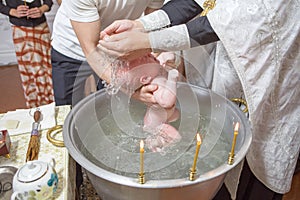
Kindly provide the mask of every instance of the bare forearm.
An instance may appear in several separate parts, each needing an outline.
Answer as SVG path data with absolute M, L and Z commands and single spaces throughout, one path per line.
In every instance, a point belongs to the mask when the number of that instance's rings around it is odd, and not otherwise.
M 102 52 L 97 48 L 95 48 L 89 55 L 87 58 L 87 60 L 88 62 L 91 67 L 100 78 L 108 83 L 110 83 L 111 71 L 110 64 L 112 61 Z
M 62 0 L 56 0 L 59 6 L 60 4 L 61 6 Z
M 158 10 L 156 9 L 147 7 L 144 12 L 145 16 L 146 15 L 150 13 L 156 11 L 154 10 Z
M 100 30 L 100 22 L 99 20 L 92 22 L 80 22 L 72 21 L 71 19 L 71 23 L 78 39 L 79 41 L 84 54 L 88 62 L 91 67 L 100 78 L 108 82 L 110 82 L 110 61 L 105 55 L 103 52 L 101 52 L 99 48 L 97 48 L 98 41 Z
M 100 22 L 99 20 L 92 22 L 80 22 L 72 21 L 71 19 L 71 23 L 74 30 L 79 41 L 84 54 L 87 58 L 91 52 L 93 52 L 96 47 L 98 43 L 100 31 Z
M 39 8 L 42 12 L 43 13 L 48 12 L 50 9 L 48 5 L 45 4 L 40 7 Z

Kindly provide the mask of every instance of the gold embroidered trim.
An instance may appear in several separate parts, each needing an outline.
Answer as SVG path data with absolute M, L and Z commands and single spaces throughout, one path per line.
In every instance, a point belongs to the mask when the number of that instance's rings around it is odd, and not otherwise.
M 206 0 L 203 4 L 203 8 L 204 8 L 200 15 L 201 16 L 206 16 L 210 10 L 211 10 L 215 7 L 216 3 L 216 0 Z

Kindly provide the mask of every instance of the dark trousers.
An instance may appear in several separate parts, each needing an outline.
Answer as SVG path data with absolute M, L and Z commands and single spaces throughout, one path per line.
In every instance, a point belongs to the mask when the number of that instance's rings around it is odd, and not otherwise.
M 246 160 L 245 160 L 243 168 L 241 175 L 237 193 L 236 200 L 281 200 L 283 196 L 283 194 L 276 193 L 271 190 L 268 188 L 257 179 L 251 171 Z M 230 194 L 224 184 L 223 184 L 221 188 L 213 199 L 214 200 L 231 200 Z
M 84 90 L 85 86 L 85 82 L 88 77 L 93 74 L 97 83 L 97 89 L 101 89 L 103 87 L 101 79 L 96 75 L 87 62 L 80 61 L 66 56 L 60 53 L 53 48 L 52 48 L 51 52 L 52 72 L 53 88 L 54 92 L 55 102 L 57 106 L 62 105 L 70 105 L 74 106 L 76 104 L 85 97 Z
M 103 88 L 102 82 L 100 78 L 95 74 L 87 62 L 80 61 L 66 56 L 60 53 L 53 48 L 52 48 L 51 52 L 52 72 L 53 87 L 56 106 L 63 105 L 68 105 L 75 106 L 79 101 L 85 97 L 84 91 L 86 79 L 92 74 L 93 74 L 97 83 L 97 90 Z M 81 166 L 76 162 L 76 186 L 78 190 L 83 181 L 82 172 Z

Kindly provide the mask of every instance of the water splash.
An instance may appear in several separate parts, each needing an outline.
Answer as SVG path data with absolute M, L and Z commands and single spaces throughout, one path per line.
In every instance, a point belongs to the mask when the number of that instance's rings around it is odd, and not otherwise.
M 117 59 L 111 63 L 111 81 L 112 82 L 108 83 L 104 81 L 103 84 L 106 90 L 106 91 L 109 95 L 113 95 L 117 93 L 118 93 L 122 86 L 122 81 L 123 83 L 124 78 L 126 78 L 126 71 L 130 70 L 129 69 L 129 62 Z

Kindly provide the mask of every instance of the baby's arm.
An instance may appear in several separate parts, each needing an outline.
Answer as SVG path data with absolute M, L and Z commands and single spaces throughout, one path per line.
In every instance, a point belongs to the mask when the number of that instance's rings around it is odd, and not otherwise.
M 168 77 L 167 79 L 162 77 L 155 78 L 152 82 L 153 84 L 157 84 L 159 86 L 157 90 L 154 93 L 154 97 L 159 105 L 164 108 L 170 108 L 175 105 L 176 99 L 176 92 L 177 88 L 176 84 L 179 73 L 176 69 L 173 69 L 168 71 Z
M 171 67 L 176 69 L 182 64 L 181 58 L 179 50 L 178 52 L 162 52 L 155 56 L 156 58 L 160 63 L 163 67 Z
M 180 51 L 175 51 L 177 52 L 164 52 L 157 54 L 153 54 L 162 66 L 167 69 L 171 69 L 173 68 L 177 69 L 180 75 L 179 77 L 178 75 L 177 81 L 184 81 L 184 73 L 185 75 L 184 68 L 185 68 L 183 58 Z

